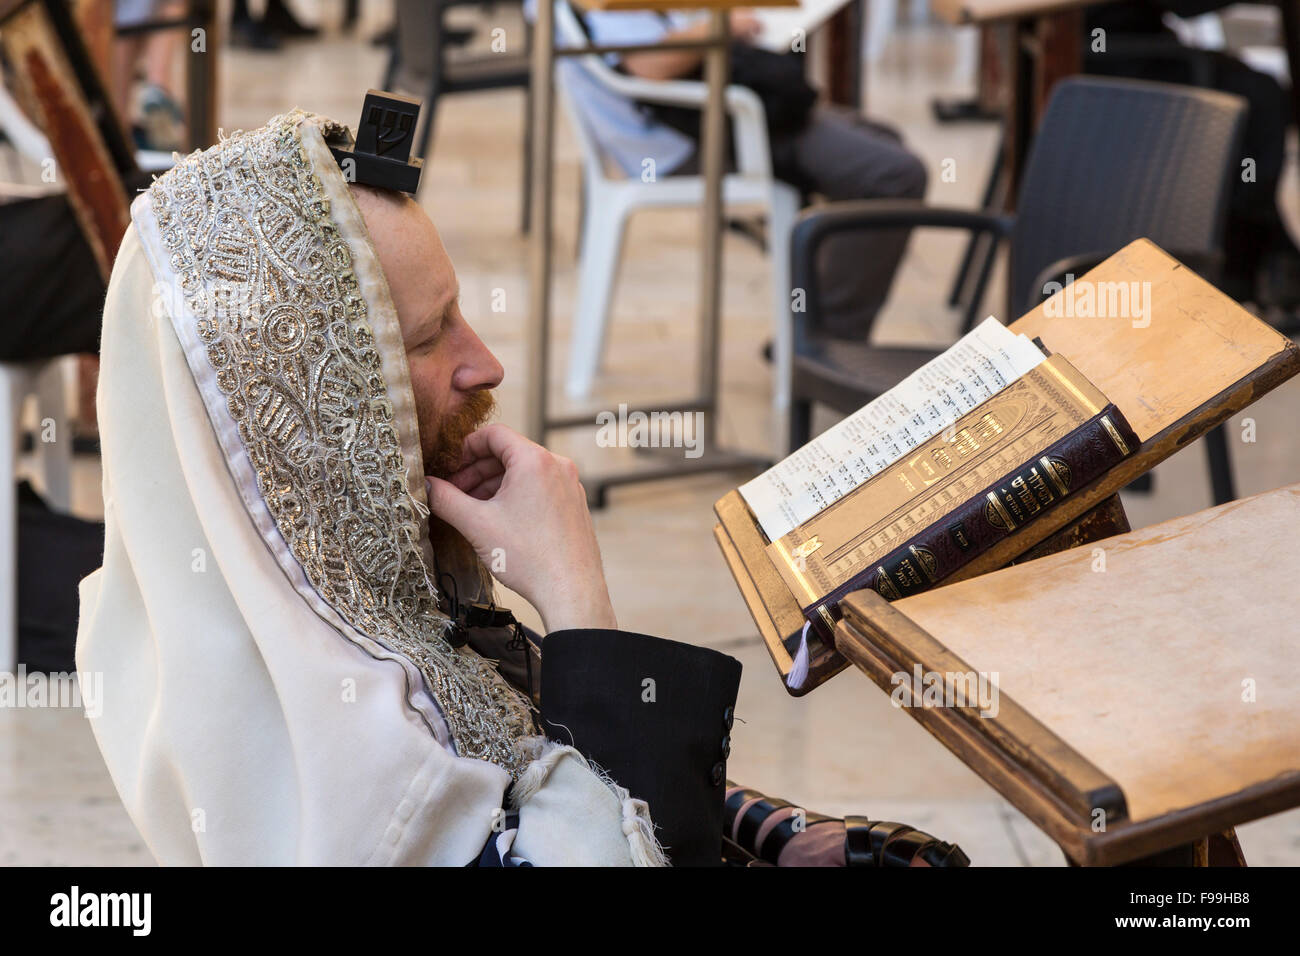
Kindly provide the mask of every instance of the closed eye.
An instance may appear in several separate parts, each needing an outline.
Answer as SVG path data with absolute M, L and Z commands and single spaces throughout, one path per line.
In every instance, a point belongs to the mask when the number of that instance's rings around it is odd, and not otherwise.
M 406 351 L 411 352 L 424 351 L 432 347 L 435 343 L 441 330 L 440 325 L 431 331 L 420 337 L 418 341 L 408 346 Z
M 459 305 L 459 294 L 451 301 L 429 322 L 422 326 L 418 339 L 407 347 L 407 352 L 426 351 L 434 345 L 445 326 L 452 309 Z

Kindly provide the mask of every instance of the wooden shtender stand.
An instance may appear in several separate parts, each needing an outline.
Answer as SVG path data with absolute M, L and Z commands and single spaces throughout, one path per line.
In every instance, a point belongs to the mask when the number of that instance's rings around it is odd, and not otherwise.
M 1011 331 L 1040 338 L 1047 348 L 1066 357 L 1123 412 L 1142 443 L 1138 451 L 1092 484 L 1069 497 L 971 562 L 945 581 L 945 585 L 1001 568 L 1020 558 L 1035 557 L 1129 530 L 1117 492 L 1136 478 L 1300 371 L 1300 354 L 1292 342 L 1255 317 L 1147 240 L 1136 240 L 1078 280 L 1107 298 L 1124 282 L 1130 294 L 1149 295 L 1143 319 L 1075 316 L 1069 287 L 1010 326 Z M 717 502 L 715 536 L 783 682 L 790 672 L 804 622 L 802 610 L 764 551 L 766 540 L 739 492 L 734 490 Z M 805 694 L 848 665 L 845 657 L 810 633 L 809 679 L 791 694 Z
M 1300 652 L 1295 643 L 1295 586 L 1300 566 L 1293 542 L 1300 519 L 1299 484 L 1055 554 L 888 604 L 870 589 L 847 596 L 835 637 L 837 648 L 890 694 L 899 686 L 896 674 L 908 675 L 901 694 L 908 713 L 1061 846 L 1068 859 L 1083 866 L 1135 862 L 1183 865 L 1244 864 L 1231 827 L 1300 805 Z M 917 669 L 925 675 L 983 675 L 997 685 L 996 707 L 964 706 L 907 706 Z
M 964 567 L 939 588 L 890 604 L 869 589 L 845 597 L 832 648 L 812 636 L 809 678 L 794 694 L 805 693 L 853 662 L 891 694 L 898 674 L 997 674 L 998 713 L 980 717 L 980 707 L 908 707 L 909 713 L 1060 845 L 1072 863 L 1101 865 L 1131 862 L 1242 863 L 1231 826 L 1300 804 L 1300 704 L 1290 689 L 1300 677 L 1300 655 L 1291 644 L 1293 608 L 1287 605 L 1300 569 L 1291 538 L 1300 517 L 1300 485 L 1129 534 L 1118 490 L 1300 371 L 1300 354 L 1292 343 L 1149 242 L 1139 239 L 1078 280 L 1104 295 L 1126 283 L 1130 292 L 1149 295 L 1143 320 L 1073 316 L 1064 291 L 1010 326 L 1065 356 L 1123 412 L 1142 443 L 1136 454 Z M 738 491 L 718 501 L 715 535 L 783 681 L 789 673 L 804 621 L 799 605 L 766 556 L 766 540 Z

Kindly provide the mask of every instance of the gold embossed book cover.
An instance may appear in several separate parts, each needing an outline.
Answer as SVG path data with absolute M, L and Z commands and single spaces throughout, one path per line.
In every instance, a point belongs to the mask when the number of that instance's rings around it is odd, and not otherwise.
M 772 563 L 804 609 L 810 612 L 859 587 L 872 586 L 890 600 L 940 582 L 966 555 L 1025 524 L 1080 485 L 1080 481 L 1130 453 L 1138 444 L 1119 412 L 1064 356 L 1054 355 L 909 454 L 767 547 Z M 1097 457 L 1089 439 L 1070 441 L 1072 435 L 1091 424 L 1090 432 L 1103 437 L 1111 452 Z M 888 558 L 901 548 L 904 552 L 891 562 Z

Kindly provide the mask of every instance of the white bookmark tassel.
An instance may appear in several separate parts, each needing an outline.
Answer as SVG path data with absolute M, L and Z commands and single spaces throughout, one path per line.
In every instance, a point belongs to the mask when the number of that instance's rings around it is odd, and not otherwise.
M 787 687 L 796 690 L 801 689 L 807 678 L 809 669 L 809 659 L 808 632 L 811 622 L 805 621 L 802 631 L 800 645 L 786 680 Z

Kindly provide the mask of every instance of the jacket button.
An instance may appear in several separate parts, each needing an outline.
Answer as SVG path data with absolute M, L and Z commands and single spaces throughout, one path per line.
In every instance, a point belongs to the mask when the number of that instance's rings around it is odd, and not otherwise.
M 717 762 L 712 769 L 710 778 L 713 786 L 717 786 L 721 784 L 725 776 L 725 765 L 721 762 Z
M 732 728 L 734 720 L 734 708 L 729 706 L 724 710 L 723 719 L 725 729 L 729 732 Z
M 728 759 L 731 751 L 730 735 L 723 737 L 722 744 L 722 760 L 724 761 Z

